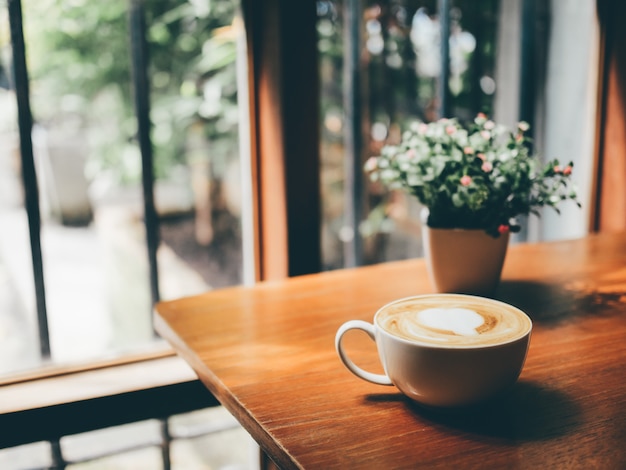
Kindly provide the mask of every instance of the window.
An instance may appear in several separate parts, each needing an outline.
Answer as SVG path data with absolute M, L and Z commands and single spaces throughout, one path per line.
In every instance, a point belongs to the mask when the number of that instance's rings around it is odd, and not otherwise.
M 370 1 L 318 1 L 318 23 L 321 87 L 321 140 L 323 215 L 323 262 L 326 269 L 422 256 L 419 217 L 420 207 L 416 200 L 401 192 L 388 192 L 364 179 L 363 164 L 370 155 L 377 155 L 384 143 L 397 141 L 408 121 L 417 118 L 428 121 L 444 117 L 456 117 L 465 121 L 481 111 L 510 126 L 520 119 L 531 123 L 537 150 L 545 158 L 573 159 L 575 166 L 575 175 L 584 206 L 582 212 L 574 206 L 566 207 L 561 216 L 546 210 L 540 219 L 532 217 L 515 241 L 581 237 L 588 230 L 590 187 L 593 178 L 595 101 L 598 65 L 597 50 L 597 23 L 594 1 L 544 3 L 540 2 L 484 0 L 478 1 L 450 0 Z M 441 43 L 441 34 L 448 35 L 448 42 Z
M 135 13 L 140 2 L 22 1 L 22 17 L 33 121 L 32 144 L 39 194 L 41 265 L 35 261 L 35 271 L 41 270 L 41 283 L 34 288 L 28 223 L 38 231 L 37 220 L 27 220 L 22 189 L 19 131 L 15 92 L 25 91 L 24 84 L 13 80 L 7 4 L 1 6 L 2 83 L 0 98 L 3 112 L 0 116 L 3 194 L 0 204 L 0 272 L 4 318 L 2 330 L 11 341 L 3 341 L 0 374 L 14 373 L 46 364 L 66 364 L 163 347 L 159 345 L 151 327 L 151 305 L 157 299 L 175 298 L 242 282 L 242 255 L 237 56 L 242 30 L 237 1 L 147 1 L 142 12 Z M 154 192 L 155 218 L 143 204 L 142 176 Z M 34 195 L 35 180 L 27 181 L 26 194 Z M 146 162 L 154 174 L 145 175 Z M 144 71 L 150 82 L 141 82 Z M 143 49 L 144 34 L 149 48 Z M 145 10 L 145 30 L 141 22 Z
M 23 383 L 50 391 L 48 379 L 58 383 L 57 398 L 67 396 L 67 402 L 2 413 L 3 447 L 33 439 L 47 441 L 0 452 L 0 460 L 9 468 L 64 465 L 101 458 L 110 465 L 128 465 L 136 454 L 141 465 L 188 468 L 194 456 L 216 465 L 247 461 L 237 448 L 247 442 L 244 430 L 204 409 L 185 416 L 180 414 L 218 404 L 202 386 L 180 373 L 180 364 L 145 360 L 172 353 L 151 330 L 152 302 L 242 282 L 242 240 L 240 216 L 238 65 L 242 30 L 236 1 L 204 2 L 167 1 L 94 3 L 62 0 L 0 2 L 0 290 L 1 380 L 19 391 L 20 381 L 39 375 L 52 377 Z M 188 448 L 216 445 L 220 438 L 231 442 L 210 458 Z M 151 376 L 165 376 L 164 383 L 150 385 L 150 367 L 156 367 Z M 117 390 L 98 395 L 101 384 L 118 385 Z M 90 431 L 131 421 L 135 423 L 106 431 Z M 31 130 L 27 110 L 34 117 Z M 143 40 L 150 44 L 148 56 Z M 192 425 L 200 419 L 205 426 Z

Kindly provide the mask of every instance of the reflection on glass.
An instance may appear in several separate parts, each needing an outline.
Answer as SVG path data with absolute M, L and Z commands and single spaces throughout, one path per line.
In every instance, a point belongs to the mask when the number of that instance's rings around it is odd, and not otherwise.
M 438 118 L 437 82 L 441 69 L 440 27 L 436 0 L 405 1 L 362 3 L 361 30 L 361 58 L 362 108 L 365 149 L 360 158 L 364 163 L 369 156 L 378 155 L 384 143 L 398 142 L 404 128 L 411 119 L 430 121 Z M 352 235 L 343 233 L 343 192 L 353 190 L 343 187 L 344 178 L 343 161 L 344 157 L 343 132 L 349 125 L 343 112 L 342 64 L 345 55 L 344 32 L 348 27 L 344 21 L 345 2 L 319 0 L 318 5 L 318 49 L 320 54 L 321 94 L 321 142 L 323 217 L 323 258 L 325 270 L 343 267 L 343 239 Z M 495 0 L 481 0 L 480 2 L 454 1 L 450 12 L 449 63 L 449 81 L 447 85 L 450 96 L 451 116 L 467 120 L 480 111 L 491 114 L 496 87 L 494 73 L 496 44 L 495 39 L 499 2 Z M 362 264 L 367 264 L 422 255 L 419 220 L 420 205 L 413 198 L 403 193 L 385 191 L 378 185 L 366 181 L 366 192 L 364 196 L 365 218 L 358 229 L 363 240 Z

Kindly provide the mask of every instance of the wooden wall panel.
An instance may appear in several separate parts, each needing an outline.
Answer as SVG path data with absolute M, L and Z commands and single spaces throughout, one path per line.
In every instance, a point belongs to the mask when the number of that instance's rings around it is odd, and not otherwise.
M 601 85 L 598 127 L 598 151 L 597 182 L 595 208 L 591 229 L 598 231 L 617 231 L 626 230 L 626 61 L 626 30 L 623 26 L 623 22 L 626 18 L 626 2 L 606 0 L 598 0 L 598 9 L 603 41 L 603 67 L 600 81 Z
M 288 276 L 317 272 L 321 269 L 321 229 L 319 150 L 319 83 L 317 61 L 316 5 L 313 0 L 297 2 L 286 0 L 243 0 L 242 7 L 247 35 L 251 124 L 252 167 L 255 201 L 257 267 L 256 280 L 278 279 Z

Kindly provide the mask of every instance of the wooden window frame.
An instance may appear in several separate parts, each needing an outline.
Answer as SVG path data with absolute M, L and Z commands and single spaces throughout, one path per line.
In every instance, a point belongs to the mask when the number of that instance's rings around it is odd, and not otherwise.
M 250 136 L 256 257 L 255 270 L 256 280 L 269 280 L 316 272 L 321 269 L 321 227 L 319 133 L 319 88 L 315 0 L 296 2 L 288 0 L 242 0 L 242 10 L 247 39 L 249 88 Z
M 0 449 L 40 441 L 57 441 L 64 436 L 149 419 L 162 418 L 219 404 L 182 359 L 171 355 L 169 357 L 151 358 L 123 364 L 115 363 L 96 369 L 57 371 L 57 375 L 22 381 L 0 387 Z
M 596 123 L 595 167 L 592 191 L 592 207 L 589 225 L 591 231 L 621 231 L 626 229 L 626 193 L 623 182 L 626 175 L 626 49 L 620 46 L 626 41 L 626 32 L 620 23 L 626 16 L 626 4 L 609 0 L 597 0 L 597 7 L 600 30 L 600 65 L 597 96 L 598 108 Z

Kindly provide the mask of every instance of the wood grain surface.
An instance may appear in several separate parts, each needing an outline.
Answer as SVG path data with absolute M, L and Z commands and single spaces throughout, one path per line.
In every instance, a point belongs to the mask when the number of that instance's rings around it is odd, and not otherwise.
M 431 292 L 423 260 L 418 259 L 298 277 L 249 287 L 230 288 L 156 305 L 156 330 L 172 344 L 216 397 L 234 415 L 281 468 L 329 469 L 500 468 L 575 468 L 626 469 L 626 234 L 593 235 L 581 240 L 511 246 L 505 262 L 503 280 L 494 297 L 524 309 L 535 322 L 527 363 L 514 390 L 487 406 L 458 412 L 440 412 L 424 409 L 404 397 L 395 388 L 370 384 L 355 377 L 341 364 L 334 349 L 334 335 L 340 324 L 351 319 L 371 320 L 378 307 L 397 298 Z M 349 351 L 358 364 L 375 372 L 381 371 L 373 343 L 361 332 L 350 332 L 346 338 Z

